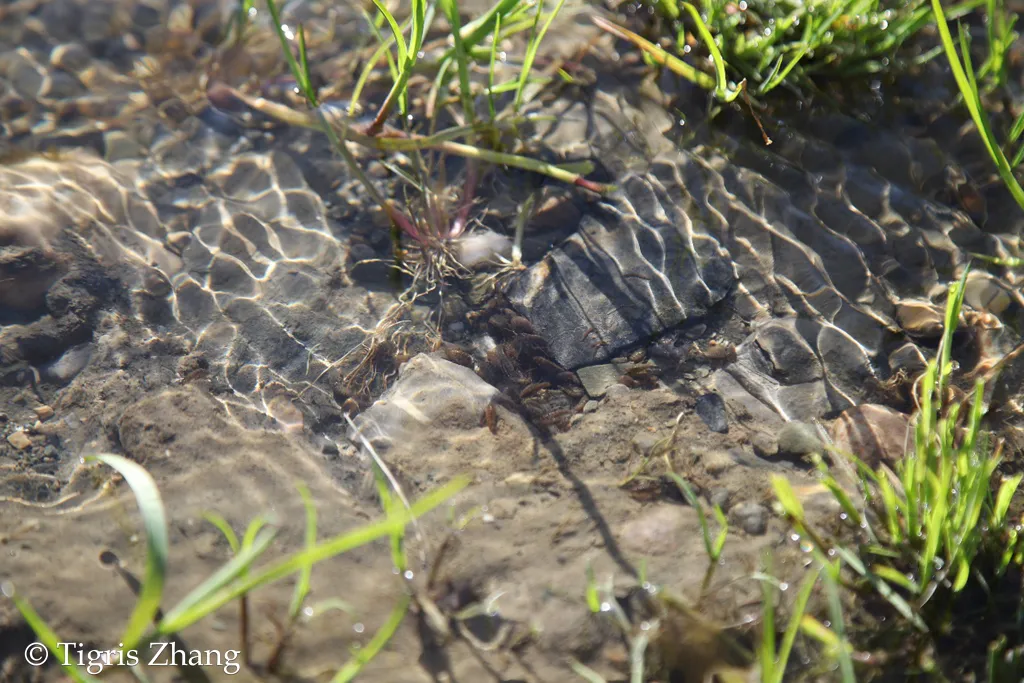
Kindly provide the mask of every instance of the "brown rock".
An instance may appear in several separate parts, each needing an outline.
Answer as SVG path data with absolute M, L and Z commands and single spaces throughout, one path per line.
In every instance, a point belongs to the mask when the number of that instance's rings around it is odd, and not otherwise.
M 885 406 L 873 404 L 866 404 L 851 408 L 843 412 L 833 425 L 831 431 L 834 447 L 839 450 L 856 456 L 873 468 L 883 463 L 892 466 L 902 458 L 908 445 L 909 417 Z
M 622 526 L 620 537 L 623 548 L 633 552 L 642 553 L 649 556 L 659 556 L 677 553 L 683 546 L 693 530 L 697 514 L 691 509 L 673 505 L 663 504 L 652 507 Z
M 39 420 L 44 422 L 54 416 L 54 410 L 51 406 L 47 405 L 41 405 L 33 409 L 35 413 Z
M 30 437 L 23 431 L 19 430 L 14 432 L 7 437 L 7 440 L 10 445 L 19 450 L 23 450 L 29 447 L 32 443 Z
M 906 301 L 898 305 L 896 309 L 896 319 L 901 328 L 912 336 L 922 338 L 937 338 L 941 336 L 944 324 L 944 311 L 940 307 L 928 302 L 916 301 Z

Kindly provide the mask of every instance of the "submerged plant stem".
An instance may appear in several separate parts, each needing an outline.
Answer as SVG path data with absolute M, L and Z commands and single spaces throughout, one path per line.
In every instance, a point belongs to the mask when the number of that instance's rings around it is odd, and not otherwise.
M 379 136 L 372 136 L 361 133 L 349 126 L 344 126 L 340 137 L 338 131 L 338 125 L 329 123 L 320 107 L 314 112 L 302 112 L 264 98 L 250 96 L 228 87 L 232 95 L 257 111 L 286 123 L 324 132 L 330 137 L 337 138 L 337 146 L 346 156 L 346 161 L 353 165 L 355 161 L 344 147 L 344 141 L 350 141 L 365 147 L 387 152 L 405 152 L 429 149 L 444 153 L 494 164 L 518 168 L 540 174 L 602 194 L 612 191 L 613 186 L 588 180 L 580 175 L 555 165 L 518 155 L 485 149 L 450 140 L 445 132 L 432 136 L 421 136 L 398 133 Z M 383 205 L 383 198 L 374 190 L 370 191 L 376 193 L 374 200 Z M 471 129 L 460 128 L 459 132 Z

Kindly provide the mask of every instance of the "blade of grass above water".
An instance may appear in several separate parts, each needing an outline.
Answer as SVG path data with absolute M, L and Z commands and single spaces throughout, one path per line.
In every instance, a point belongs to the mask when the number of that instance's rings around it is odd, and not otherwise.
M 954 42 L 940 0 L 930 0 L 942 44 L 951 69 L 969 112 L 988 151 L 996 166 L 1002 180 L 1020 207 L 1024 210 L 1024 190 L 1015 177 L 1008 161 L 1001 148 L 996 141 L 976 87 L 972 87 L 973 73 L 969 79 Z M 969 60 L 969 53 L 964 58 Z
M 166 515 L 159 492 L 153 479 L 143 467 L 121 456 L 110 454 L 102 454 L 86 458 L 87 462 L 94 461 L 103 463 L 111 467 L 124 477 L 136 499 L 142 519 L 146 540 L 146 560 L 145 573 L 136 604 L 121 639 L 124 651 L 135 649 L 157 614 L 162 598 L 169 554 L 169 542 Z
M 539 47 L 552 22 L 562 9 L 565 0 L 558 0 L 554 10 L 548 16 L 539 32 L 532 36 L 528 44 L 514 101 L 513 110 L 518 113 L 522 104 L 523 93 Z M 543 1 L 537 3 L 536 16 L 539 21 L 543 7 Z
M 186 609 L 176 608 L 166 615 L 158 630 L 162 634 L 176 632 L 214 611 L 233 599 L 259 586 L 278 580 L 303 568 L 392 534 L 411 520 L 419 517 L 448 500 L 469 483 L 469 478 L 459 477 L 447 484 L 427 494 L 413 503 L 409 510 L 401 509 L 395 511 L 391 519 L 367 525 L 324 541 L 311 548 L 297 552 L 251 574 L 240 578 L 206 596 Z
M 46 622 L 34 609 L 28 601 L 17 594 L 12 584 L 5 583 L 0 586 L 0 592 L 12 600 L 27 624 L 29 625 L 39 642 L 43 644 L 68 676 L 76 683 L 100 683 L 97 679 L 81 671 L 73 664 L 65 664 L 65 653 L 60 644 L 62 640 L 49 626 Z M 29 656 L 27 649 L 25 657 Z M 39 657 L 33 652 L 32 656 Z

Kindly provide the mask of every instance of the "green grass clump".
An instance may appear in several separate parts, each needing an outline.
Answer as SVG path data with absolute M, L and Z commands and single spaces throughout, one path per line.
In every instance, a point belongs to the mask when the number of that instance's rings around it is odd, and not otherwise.
M 322 131 L 370 196 L 392 221 L 398 256 L 397 238 L 403 235 L 422 247 L 434 248 L 438 243 L 457 238 L 464 232 L 482 164 L 513 167 L 544 175 L 600 193 L 611 188 L 584 178 L 591 166 L 548 164 L 504 148 L 501 141 L 521 123 L 520 110 L 552 76 L 534 78 L 533 69 L 541 41 L 565 2 L 560 0 L 547 12 L 543 3 L 526 0 L 499 0 L 478 18 L 464 24 L 458 0 L 412 0 L 406 20 L 400 20 L 381 0 L 372 0 L 376 15 L 363 14 L 378 44 L 355 83 L 348 112 L 324 106 L 315 87 L 303 25 L 298 26 L 293 38 L 285 32 L 276 0 L 265 0 L 288 67 L 306 104 L 305 112 L 237 92 L 237 96 L 265 114 L 289 124 Z M 418 214 L 399 208 L 368 178 L 344 143 L 351 142 L 379 151 L 412 153 L 419 178 L 393 168 L 396 174 L 414 187 L 426 208 Z M 470 160 L 457 215 L 449 217 L 423 170 L 427 165 L 420 156 L 427 152 L 459 156 Z M 355 126 L 350 118 L 359 106 L 364 89 L 384 61 L 392 84 L 368 126 Z M 497 44 L 520 33 L 526 33 L 525 50 L 519 73 L 511 80 L 495 84 Z M 414 75 L 427 76 L 431 85 L 422 95 L 426 105 L 418 114 L 428 132 L 412 131 L 403 123 L 387 128 L 396 110 L 405 122 L 412 115 L 410 85 Z M 452 44 L 437 57 L 429 42 L 436 32 L 437 9 L 446 21 L 445 33 Z M 445 111 L 458 123 L 436 131 L 440 112 Z M 488 117 L 485 121 L 476 104 L 479 95 L 486 95 Z M 503 93 L 515 93 L 510 103 L 500 110 L 495 103 Z M 487 72 L 487 82 L 473 82 L 471 73 Z M 237 16 L 245 16 L 247 0 L 241 0 Z M 448 96 L 452 87 L 458 92 L 454 97 Z
M 984 106 L 983 97 L 987 80 L 988 89 L 1004 86 L 1007 78 L 1008 51 L 1019 35 L 1012 31 L 1018 16 L 1006 14 L 1001 1 L 987 0 L 987 19 L 988 57 L 976 72 L 972 64 L 969 39 L 966 32 L 960 27 L 958 40 L 955 44 L 947 22 L 948 12 L 943 9 L 940 0 L 931 0 L 942 45 L 963 100 L 1003 183 L 1020 207 L 1024 210 L 1024 189 L 1014 173 L 1024 159 L 1024 143 L 1020 140 L 1024 131 L 1024 111 L 1017 117 L 1007 134 L 1005 142 L 1000 143 Z
M 1019 573 L 1024 562 L 1024 540 L 1008 513 L 1023 476 L 1019 474 L 1003 478 L 997 471 L 1002 461 L 1001 445 L 992 445 L 981 427 L 985 410 L 983 384 L 978 381 L 968 402 L 954 402 L 949 399 L 953 383 L 952 338 L 963 301 L 965 277 L 950 287 L 943 335 L 937 358 L 931 361 L 919 382 L 919 409 L 913 420 L 913 444 L 894 472 L 885 467 L 873 470 L 851 454 L 836 454 L 853 459 L 861 476 L 855 496 L 850 494 L 822 466 L 823 482 L 840 504 L 846 524 L 857 540 L 851 545 L 822 535 L 808 522 L 801 504 L 783 477 L 772 479 L 778 500 L 788 519 L 821 558 L 835 557 L 854 573 L 855 580 L 845 582 L 848 588 L 877 595 L 894 609 L 910 629 L 905 646 L 937 649 L 941 639 L 956 630 L 975 638 L 985 638 L 984 629 L 972 629 L 960 620 L 969 608 L 990 613 L 989 620 L 1024 607 L 1018 590 L 1015 604 L 999 606 L 994 596 L 1011 576 Z M 989 604 L 971 604 L 978 595 L 989 595 Z M 989 643 L 975 642 L 981 652 Z M 935 668 L 936 662 L 918 665 Z
M 391 539 L 393 548 L 401 547 L 406 527 L 410 522 L 445 502 L 469 482 L 460 478 L 428 494 L 408 507 L 404 506 L 386 489 L 382 491 L 385 519 L 319 542 L 316 538 L 316 513 L 307 490 L 300 487 L 306 510 L 306 548 L 258 567 L 254 566 L 270 547 L 278 532 L 261 517 L 250 524 L 241 542 L 224 519 L 211 513 L 206 518 L 223 533 L 232 547 L 235 556 L 165 613 L 161 607 L 171 551 L 165 509 L 155 482 L 143 467 L 121 456 L 105 454 L 88 458 L 108 465 L 116 470 L 130 486 L 139 507 L 145 532 L 147 549 L 145 571 L 137 591 L 137 601 L 120 640 L 122 654 L 135 649 L 141 644 L 172 637 L 234 600 L 241 599 L 240 649 L 245 663 L 249 664 L 246 596 L 250 591 L 293 575 L 297 577 L 286 629 L 270 663 L 275 667 L 289 630 L 298 617 L 309 592 L 310 575 L 315 564 L 386 537 Z M 72 662 L 65 665 L 63 652 L 57 644 L 63 641 L 34 609 L 27 598 L 17 593 L 13 584 L 6 581 L 1 592 L 12 600 L 38 639 L 61 662 L 67 675 L 77 683 L 92 682 L 98 680 Z M 398 627 L 412 599 L 405 595 L 395 607 L 390 618 L 367 645 L 339 670 L 333 681 L 350 681 L 376 655 Z M 145 679 L 139 667 L 132 667 L 136 676 Z
M 745 87 L 754 95 L 763 95 L 784 84 L 796 90 L 811 88 L 813 78 L 850 78 L 892 70 L 901 59 L 899 49 L 913 36 L 932 23 L 932 10 L 927 0 L 906 3 L 875 0 L 706 0 L 698 5 L 680 0 L 651 0 L 659 15 L 668 25 L 673 55 L 634 35 L 619 35 L 629 40 L 663 64 L 702 87 L 715 91 L 719 99 L 730 101 Z M 716 71 L 713 77 L 689 63 L 690 54 L 708 55 Z M 947 10 L 954 16 L 961 16 L 980 4 L 982 0 L 966 0 Z M 931 57 L 933 52 L 912 58 L 916 62 Z

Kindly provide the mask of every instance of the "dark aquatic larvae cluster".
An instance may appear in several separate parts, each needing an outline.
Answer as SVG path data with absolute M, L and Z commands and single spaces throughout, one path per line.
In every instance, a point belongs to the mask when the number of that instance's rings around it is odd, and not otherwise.
M 448 360 L 473 369 L 486 381 L 496 387 L 537 426 L 568 430 L 572 415 L 581 410 L 588 398 L 577 376 L 553 360 L 551 350 L 546 340 L 537 334 L 529 320 L 510 307 L 504 298 L 496 295 L 480 310 L 470 312 L 466 317 L 472 342 L 469 347 L 451 343 L 444 343 L 443 352 Z

